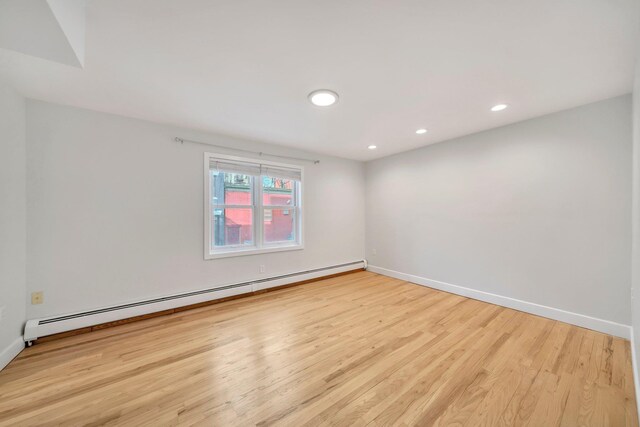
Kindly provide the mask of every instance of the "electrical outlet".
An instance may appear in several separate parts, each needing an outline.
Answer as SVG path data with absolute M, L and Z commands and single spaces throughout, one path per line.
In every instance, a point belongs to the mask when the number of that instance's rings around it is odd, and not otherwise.
M 39 292 L 32 292 L 31 295 L 31 304 L 33 305 L 42 304 L 43 302 L 43 292 L 41 291 L 37 291 Z
M 264 265 L 260 265 L 259 268 L 259 272 L 261 273 L 265 273 L 266 271 L 266 266 Z
M 377 249 L 373 248 L 372 251 L 372 255 L 377 255 Z

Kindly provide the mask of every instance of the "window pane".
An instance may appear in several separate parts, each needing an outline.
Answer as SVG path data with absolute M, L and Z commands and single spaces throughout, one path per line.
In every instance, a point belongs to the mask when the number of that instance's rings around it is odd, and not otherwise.
M 271 205 L 294 206 L 295 204 L 294 192 L 295 188 L 295 181 L 281 178 L 262 176 L 263 194 L 263 205 Z
M 227 209 L 213 209 L 212 230 L 213 246 L 218 248 L 228 246 L 249 245 L 253 245 L 253 208 L 237 208 L 233 209 L 229 208 Z
M 216 171 L 217 170 L 210 170 L 211 186 L 211 203 L 215 205 L 252 205 L 252 177 L 248 175 Z
M 287 242 L 292 242 L 296 240 L 294 227 L 296 211 L 294 208 L 290 209 L 270 209 L 264 208 L 264 243 Z

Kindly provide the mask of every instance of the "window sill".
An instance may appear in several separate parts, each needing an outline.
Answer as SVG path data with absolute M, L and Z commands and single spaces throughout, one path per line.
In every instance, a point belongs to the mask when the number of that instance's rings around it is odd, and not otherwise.
M 215 259 L 235 257 L 255 255 L 277 252 L 300 250 L 304 249 L 304 245 L 295 244 L 290 245 L 281 245 L 270 247 L 265 247 L 258 249 L 252 248 L 223 251 L 212 253 L 205 254 L 205 260 L 210 260 Z

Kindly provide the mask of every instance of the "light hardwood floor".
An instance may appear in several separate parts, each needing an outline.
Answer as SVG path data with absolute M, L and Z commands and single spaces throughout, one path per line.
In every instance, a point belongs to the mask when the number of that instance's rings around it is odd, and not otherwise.
M 37 345 L 26 350 L 0 374 L 0 425 L 213 425 L 217 426 L 260 425 L 409 425 L 432 426 L 438 425 L 637 426 L 637 422 L 629 343 L 624 340 L 585 329 L 366 272 L 339 277 Z

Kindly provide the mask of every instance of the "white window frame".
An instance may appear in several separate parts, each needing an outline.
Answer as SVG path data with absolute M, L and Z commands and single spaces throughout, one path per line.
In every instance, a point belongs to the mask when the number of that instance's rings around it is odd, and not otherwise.
M 304 216 L 303 201 L 304 167 L 301 166 L 263 160 L 205 152 L 204 158 L 204 260 L 261 254 L 275 252 L 298 250 L 304 249 Z M 300 184 L 295 186 L 293 197 L 297 204 L 289 207 L 298 214 L 293 218 L 296 240 L 292 242 L 281 242 L 267 243 L 263 242 L 264 236 L 264 208 L 262 175 L 253 177 L 253 222 L 254 244 L 250 246 L 243 245 L 226 247 L 216 250 L 212 249 L 212 217 L 214 206 L 211 202 L 210 187 L 210 162 L 215 159 L 232 161 L 257 165 L 271 166 L 299 170 L 301 175 Z M 282 207 L 268 204 L 268 208 L 280 208 Z M 242 208 L 252 207 L 247 205 L 237 207 Z

